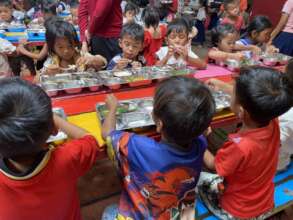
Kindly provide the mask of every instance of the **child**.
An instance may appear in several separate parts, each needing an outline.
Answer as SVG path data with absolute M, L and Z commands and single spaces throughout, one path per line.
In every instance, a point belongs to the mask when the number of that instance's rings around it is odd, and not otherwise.
M 162 24 L 163 25 L 159 25 L 160 19 L 158 10 L 153 7 L 149 6 L 144 9 L 144 10 L 142 14 L 142 18 L 144 22 L 145 27 L 144 36 L 144 56 L 148 65 L 151 66 L 151 65 L 155 65 L 156 61 L 156 53 L 161 47 L 165 37 L 167 30 L 166 25 Z
M 206 141 L 201 135 L 204 130 L 208 128 L 214 114 L 215 106 L 212 95 L 207 87 L 197 80 L 193 78 L 181 77 L 171 77 L 160 84 L 156 90 L 154 100 L 153 118 L 156 125 L 157 132 L 161 133 L 162 138 L 161 142 L 157 142 L 150 138 L 126 132 L 119 131 L 115 131 L 117 103 L 117 99 L 111 95 L 107 97 L 106 103 L 109 110 L 102 127 L 103 137 L 109 143 L 108 148 L 108 152 L 116 158 L 122 177 L 124 187 L 120 199 L 119 208 L 112 213 L 105 212 L 102 219 L 147 219 L 174 219 L 185 214 L 185 208 L 195 210 L 191 206 L 195 200 L 195 188 L 202 165 L 203 156 L 206 146 Z M 113 216 L 109 218 L 109 214 Z M 194 218 L 194 211 L 192 218 Z
M 278 165 L 277 170 L 280 171 L 285 170 L 290 163 L 291 161 L 291 155 L 293 155 L 293 140 L 292 136 L 293 132 L 293 109 L 292 107 L 289 111 L 279 117 L 280 129 L 281 137 L 281 146 L 279 156 Z M 291 82 L 292 88 L 293 86 L 293 59 L 291 59 L 288 64 L 286 68 L 285 74 L 284 74 L 289 82 Z
M 211 35 L 212 42 L 214 46 L 215 47 L 208 51 L 208 56 L 211 60 L 216 61 L 216 63 L 225 61 L 228 59 L 241 60 L 244 58 L 244 54 L 239 52 L 234 52 L 235 47 L 235 43 L 238 38 L 239 35 L 237 31 L 233 25 L 229 24 L 224 24 L 218 26 L 212 30 Z
M 231 108 L 234 113 L 242 120 L 243 124 L 241 130 L 237 133 L 229 135 L 229 139 L 217 153 L 215 157 L 207 150 L 205 154 L 205 162 L 208 168 L 215 170 L 219 176 L 223 177 L 226 185 L 224 192 L 220 195 L 219 204 L 215 201 L 210 200 L 211 197 L 200 189 L 200 195 L 214 214 L 221 219 L 264 219 L 274 206 L 274 186 L 273 179 L 275 175 L 278 161 L 278 155 L 280 144 L 280 139 L 279 124 L 276 118 L 290 109 L 293 102 L 292 97 L 293 93 L 291 84 L 286 82 L 278 71 L 269 68 L 261 67 L 249 67 L 251 68 L 241 69 L 239 77 L 237 77 L 234 87 L 213 79 L 207 82 L 227 92 L 232 93 Z
M 114 69 L 115 70 L 121 70 L 127 68 L 138 68 L 144 65 L 145 65 L 145 61 L 144 57 L 140 54 L 143 48 L 144 36 L 144 32 L 143 27 L 138 24 L 132 22 L 124 25 L 121 32 L 119 42 L 119 46 L 120 46 L 122 50 L 122 54 L 117 55 L 110 61 L 108 66 L 107 69 L 110 70 Z
M 222 24 L 232 24 L 235 28 L 239 33 L 243 24 L 243 17 L 241 16 L 240 15 L 239 0 L 225 0 L 224 3 L 224 13 L 223 17 L 220 22 Z
M 95 56 L 88 54 L 81 56 L 79 50 L 80 43 L 75 29 L 73 25 L 61 19 L 53 19 L 50 23 L 49 21 L 46 31 L 46 41 L 48 46 L 49 56 L 45 62 L 44 67 L 42 73 L 49 74 L 56 74 L 71 68 L 76 69 L 76 66 L 82 72 L 85 68 L 92 67 L 98 70 L 106 66 L 107 62 L 105 58 L 99 55 Z
M 174 20 L 168 24 L 167 31 L 167 46 L 160 49 L 156 54 L 158 58 L 157 65 L 175 65 L 173 64 L 182 65 L 189 65 L 203 70 L 206 66 L 206 61 L 199 59 L 197 55 L 192 52 L 189 42 L 189 34 L 190 28 L 188 22 L 184 18 L 174 19 Z
M 293 56 L 293 48 L 292 44 L 293 38 L 293 0 L 287 0 L 282 10 L 282 15 L 278 24 L 274 31 L 272 32 L 270 41 L 273 42 L 276 47 L 279 48 L 281 53 L 286 54 L 290 56 Z
M 277 52 L 277 50 L 274 46 L 268 45 L 270 38 L 270 37 L 272 30 L 272 24 L 268 17 L 264 16 L 257 16 L 253 18 L 253 19 L 250 23 L 247 29 L 247 33 L 245 37 L 236 42 L 238 45 L 245 46 L 253 45 L 257 46 L 267 53 L 270 53 Z
M 0 22 L 7 23 L 11 23 L 14 19 L 12 14 L 13 12 L 13 5 L 10 0 L 0 0 Z
M 8 56 L 9 56 L 14 53 L 16 48 L 10 42 L 5 39 L 0 38 L 0 48 L 1 50 L 6 49 L 6 51 L 0 53 L 0 79 L 5 77 L 9 77 L 12 76 L 12 72 L 8 61 Z
M 0 80 L 0 113 L 1 117 L 0 132 L 0 190 L 1 198 L 0 215 L 2 219 L 73 219 L 71 220 L 81 219 L 78 194 L 76 187 L 78 178 L 86 173 L 89 168 L 94 164 L 97 152 L 97 144 L 95 138 L 82 129 L 69 123 L 57 116 L 52 114 L 52 107 L 50 99 L 44 91 L 36 85 L 31 84 L 19 78 L 9 78 Z M 46 141 L 51 134 L 56 134 L 57 128 L 66 133 L 70 138 L 75 139 L 56 148 L 47 145 Z
M 139 11 L 139 9 L 134 3 L 130 2 L 128 2 L 125 6 L 123 16 L 123 24 L 125 24 L 129 22 L 135 22 L 135 18 Z

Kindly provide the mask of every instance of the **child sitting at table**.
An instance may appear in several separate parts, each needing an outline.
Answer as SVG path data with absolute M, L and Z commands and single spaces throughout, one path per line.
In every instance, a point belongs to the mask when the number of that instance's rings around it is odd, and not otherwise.
M 206 62 L 198 57 L 192 50 L 189 42 L 189 34 L 191 30 L 187 21 L 183 18 L 178 18 L 169 23 L 167 29 L 167 37 L 166 41 L 168 46 L 161 47 L 161 49 L 156 53 L 158 60 L 156 65 L 187 65 L 201 69 L 204 69 L 206 66 Z
M 9 0 L 0 0 L 0 22 L 9 24 L 10 23 L 15 19 L 13 16 L 13 5 L 11 1 Z
M 235 43 L 238 45 L 245 46 L 253 45 L 257 46 L 267 53 L 271 53 L 278 52 L 278 49 L 276 48 L 272 45 L 268 45 L 273 28 L 272 24 L 268 17 L 264 16 L 257 16 L 253 18 L 253 19 L 249 24 L 247 30 L 246 36 Z M 238 48 L 243 50 L 246 48 Z
M 136 20 L 136 15 L 137 15 L 139 11 L 139 7 L 134 4 L 135 3 L 129 2 L 125 5 L 125 7 L 123 13 L 123 24 L 125 24 L 129 22 L 135 22 Z
M 244 23 L 243 17 L 240 14 L 240 4 L 239 0 L 225 0 L 224 3 L 224 9 L 223 16 L 220 20 L 220 24 L 232 24 L 239 33 Z
M 200 195 L 211 211 L 220 219 L 265 219 L 266 215 L 274 208 L 274 186 L 273 179 L 276 173 L 280 143 L 280 137 L 279 124 L 277 118 L 291 108 L 293 101 L 292 97 L 293 95 L 292 85 L 284 80 L 283 76 L 277 71 L 266 67 L 251 67 L 240 70 L 240 75 L 236 78 L 235 86 L 230 85 L 217 80 L 210 80 L 207 82 L 215 88 L 228 92 L 232 95 L 231 106 L 232 111 L 242 120 L 243 125 L 240 131 L 234 134 L 230 134 L 227 141 L 218 151 L 215 157 L 207 150 L 204 159 L 206 166 L 212 170 L 216 170 L 217 174 L 224 178 L 225 190 L 219 195 L 210 194 L 208 191 L 203 191 L 204 187 L 199 186 Z M 205 175 L 201 175 L 201 182 L 204 181 Z
M 225 61 L 229 59 L 240 60 L 244 59 L 244 54 L 240 52 L 235 50 L 235 43 L 239 37 L 239 34 L 233 25 L 229 24 L 221 24 L 223 25 L 219 25 L 212 30 L 211 35 L 211 39 L 214 47 L 213 48 L 209 50 L 208 55 L 209 59 L 218 63 Z M 251 49 L 253 50 L 255 46 L 250 46 L 250 48 L 247 45 L 247 49 Z
M 91 67 L 98 70 L 106 66 L 107 62 L 105 58 L 99 55 L 94 56 L 90 54 L 80 54 L 79 48 L 80 44 L 75 28 L 72 24 L 62 20 L 63 19 L 55 18 L 48 23 L 46 31 L 46 40 L 49 52 L 49 56 L 45 62 L 43 67 L 42 73 L 47 74 L 54 74 L 63 72 L 69 69 L 72 71 L 77 70 L 83 71 L 87 68 Z
M 165 38 L 165 36 L 167 32 L 167 28 L 165 24 L 159 24 L 160 22 L 160 18 L 159 14 L 158 9 L 154 7 L 148 6 L 143 10 L 142 15 L 142 19 L 144 23 L 145 27 L 144 36 L 144 51 L 143 49 L 145 60 L 146 58 L 147 65 L 154 65 L 156 62 L 156 52 L 160 49 Z
M 172 77 L 163 81 L 157 88 L 155 93 L 153 107 L 153 118 L 156 125 L 157 132 L 161 134 L 162 140 L 157 142 L 151 138 L 138 135 L 132 133 L 115 130 L 116 120 L 117 100 L 113 95 L 109 95 L 106 100 L 106 104 L 109 110 L 102 127 L 103 139 L 107 139 L 108 147 L 108 155 L 117 161 L 119 170 L 121 174 L 123 183 L 122 193 L 120 198 L 119 207 L 114 205 L 107 208 L 103 215 L 102 220 L 116 219 L 177 219 L 178 216 L 187 217 L 186 215 L 189 211 L 193 220 L 194 216 L 195 189 L 202 166 L 204 153 L 207 145 L 205 138 L 201 135 L 208 127 L 211 121 L 215 111 L 215 106 L 213 98 L 208 88 L 196 79 L 181 76 L 179 77 Z
M 121 70 L 127 68 L 139 68 L 145 65 L 145 60 L 142 54 L 140 54 L 143 49 L 144 35 L 144 30 L 142 26 L 133 22 L 129 22 L 131 23 L 126 23 L 123 27 L 120 35 L 119 44 L 122 50 L 122 53 L 115 56 L 109 63 L 107 67 L 108 70 Z
M 19 78 L 8 78 L 0 80 L 0 113 L 1 117 L 0 130 L 0 195 L 0 215 L 2 219 L 61 219 L 74 220 L 81 219 L 79 199 L 78 193 L 76 189 L 78 178 L 84 175 L 90 168 L 94 164 L 98 150 L 98 146 L 95 138 L 82 129 L 73 125 L 52 113 L 52 105 L 49 97 L 39 86 L 31 84 Z M 59 129 L 66 133 L 72 140 L 56 148 L 52 145 L 45 143 L 51 134 L 56 134 Z

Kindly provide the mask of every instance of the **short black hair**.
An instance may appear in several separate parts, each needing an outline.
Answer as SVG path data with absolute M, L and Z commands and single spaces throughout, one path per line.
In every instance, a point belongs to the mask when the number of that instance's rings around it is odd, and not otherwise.
M 149 6 L 148 6 L 143 10 L 142 15 L 142 20 L 143 20 L 146 27 L 149 28 L 149 27 L 153 27 L 155 28 L 159 26 L 160 18 L 159 12 L 157 8 Z
M 238 34 L 238 33 L 235 27 L 231 24 L 221 24 L 212 29 L 211 34 L 211 39 L 213 46 L 218 46 L 218 45 L 222 40 L 223 38 L 229 34 L 234 34 L 234 33 Z
M 70 42 L 73 47 L 79 47 L 80 45 L 80 41 L 79 41 L 77 33 L 73 24 L 63 20 L 64 19 L 53 17 L 55 18 L 50 19 L 46 26 L 46 41 L 48 45 L 49 53 L 54 53 L 54 47 L 56 39 L 57 38 L 66 38 Z
M 249 24 L 247 28 L 247 32 L 248 36 L 251 36 L 253 31 L 256 31 L 254 32 L 259 33 L 265 30 L 265 29 L 272 28 L 273 26 L 270 20 L 267 16 L 266 16 L 261 15 L 254 17 L 250 23 Z
M 290 84 L 285 81 L 280 73 L 276 70 L 270 68 L 264 67 L 259 67 L 250 67 L 240 69 L 240 75 L 236 79 L 235 91 L 236 97 L 236 102 L 240 104 L 248 113 L 253 121 L 257 123 L 261 126 L 265 126 L 273 119 L 281 115 L 290 109 L 292 105 L 293 98 L 292 88 L 290 88 Z
M 194 78 L 189 78 L 182 76 L 175 76 L 161 82 L 156 89 L 154 100 L 154 108 L 153 112 L 155 121 L 159 119 L 163 124 L 162 133 L 168 142 L 177 144 L 182 147 L 189 147 L 193 140 L 203 133 L 208 127 L 215 112 L 215 105 L 213 97 L 209 89 L 201 82 Z
M 285 70 L 285 74 L 284 74 L 287 79 L 288 79 L 291 84 L 291 85 L 293 89 L 293 58 L 291 58 L 288 63 Z
M 240 0 L 224 0 L 223 3 L 224 9 L 226 10 L 229 4 L 234 4 L 238 1 Z
M 53 118 L 51 102 L 48 96 L 39 86 L 35 85 L 16 77 L 12 78 L 0 79 L 0 88 L 1 86 L 0 95 L 0 157 L 5 158 L 11 158 L 32 155 L 41 151 L 43 146 L 51 133 L 53 129 Z
M 57 14 L 57 11 L 56 11 L 58 3 L 54 0 L 43 0 L 40 5 L 41 7 L 41 11 L 44 13 L 49 13 L 55 15 Z
M 12 1 L 10 0 L 0 0 L 0 6 L 7 7 L 12 9 L 13 7 Z
M 137 41 L 139 41 L 143 42 L 144 40 L 144 30 L 142 26 L 134 22 L 129 22 L 124 25 L 123 24 L 122 30 L 120 36 L 120 37 L 122 40 L 124 36 L 128 35 L 133 38 Z
M 139 9 L 139 7 L 133 3 L 132 2 L 128 2 L 125 6 L 124 10 L 124 14 L 129 11 L 134 11 L 136 15 L 137 13 L 138 15 Z
M 191 29 L 191 28 L 188 21 L 184 18 L 180 17 L 182 18 L 176 18 L 168 24 L 167 29 L 167 36 L 173 32 L 175 30 L 176 33 L 180 33 L 183 32 L 187 34 L 188 35 Z

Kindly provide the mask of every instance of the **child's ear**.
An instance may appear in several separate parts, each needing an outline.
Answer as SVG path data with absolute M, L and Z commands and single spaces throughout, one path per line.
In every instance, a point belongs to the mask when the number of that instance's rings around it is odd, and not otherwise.
M 158 133 L 162 133 L 163 125 L 163 123 L 159 118 L 156 122 L 156 132 Z
M 53 135 L 54 136 L 58 134 L 58 129 L 55 125 L 54 123 L 51 133 L 51 135 Z
M 255 30 L 251 32 L 251 36 L 253 40 L 254 39 L 258 36 L 258 32 Z
M 120 48 L 122 48 L 122 40 L 120 39 L 119 38 L 118 43 Z

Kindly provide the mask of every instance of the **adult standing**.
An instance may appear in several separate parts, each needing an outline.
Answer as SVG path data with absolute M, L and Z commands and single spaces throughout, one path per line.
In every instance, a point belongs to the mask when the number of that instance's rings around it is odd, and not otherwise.
M 109 61 L 116 55 L 121 52 L 118 44 L 118 40 L 122 27 L 122 17 L 121 0 L 81 0 L 80 3 L 78 15 L 79 20 L 80 34 L 81 39 L 82 43 L 82 50 L 87 53 L 89 44 L 91 45 L 92 53 L 95 54 L 99 54 L 105 57 Z

